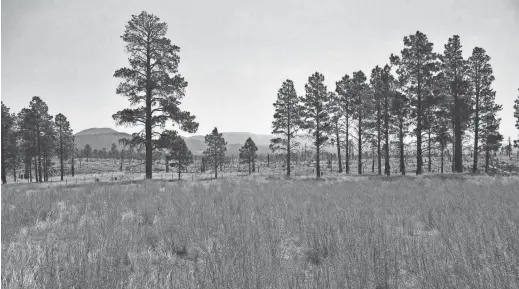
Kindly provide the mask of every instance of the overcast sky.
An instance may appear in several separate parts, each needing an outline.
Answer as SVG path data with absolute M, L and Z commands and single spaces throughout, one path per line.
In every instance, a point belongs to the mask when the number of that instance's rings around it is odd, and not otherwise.
M 334 89 L 336 81 L 346 74 L 362 69 L 367 75 L 375 65 L 385 65 L 391 53 L 399 53 L 403 46 L 403 37 L 419 30 L 426 33 L 435 46 L 436 52 L 443 52 L 447 39 L 454 34 L 460 35 L 466 58 L 475 46 L 483 47 L 491 57 L 496 79 L 497 102 L 503 105 L 501 131 L 506 136 L 516 137 L 512 108 L 519 84 L 519 0 L 356 0 L 304 1 L 300 0 L 224 1 L 142 1 L 2 0 L 1 21 L 1 97 L 3 102 L 17 112 L 28 104 L 32 96 L 38 95 L 47 103 L 52 114 L 62 113 L 68 117 L 75 132 L 92 127 L 111 127 L 121 131 L 132 132 L 132 128 L 116 127 L 111 117 L 113 113 L 128 106 L 127 100 L 114 92 L 119 81 L 113 77 L 114 70 L 128 65 L 121 36 L 132 14 L 138 14 L 143 10 L 156 15 L 169 25 L 168 37 L 181 49 L 179 70 L 189 83 L 182 107 L 194 114 L 200 124 L 198 134 L 206 134 L 216 125 L 220 131 L 270 134 L 273 109 L 272 104 L 283 81 L 290 77 L 295 83 L 298 94 L 302 95 L 309 75 L 316 71 L 323 72 L 328 89 Z

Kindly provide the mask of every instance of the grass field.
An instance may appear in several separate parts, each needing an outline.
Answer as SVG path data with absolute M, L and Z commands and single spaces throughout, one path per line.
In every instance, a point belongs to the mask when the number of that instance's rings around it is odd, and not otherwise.
M 46 183 L 2 186 L 2 288 L 380 288 L 519 288 L 519 177 L 451 176 L 398 177 L 386 178 L 348 177 L 338 180 L 267 179 L 258 177 L 190 182 L 141 181 L 137 183 L 93 184 L 49 187 Z

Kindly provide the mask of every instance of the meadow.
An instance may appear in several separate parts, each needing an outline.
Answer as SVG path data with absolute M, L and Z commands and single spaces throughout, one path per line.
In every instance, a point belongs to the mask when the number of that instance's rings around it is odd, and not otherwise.
M 446 175 L 413 177 L 346 177 L 335 179 L 314 180 L 252 177 L 191 182 L 148 181 L 50 186 L 44 183 L 2 186 L 2 288 L 379 288 L 519 288 L 519 177 Z

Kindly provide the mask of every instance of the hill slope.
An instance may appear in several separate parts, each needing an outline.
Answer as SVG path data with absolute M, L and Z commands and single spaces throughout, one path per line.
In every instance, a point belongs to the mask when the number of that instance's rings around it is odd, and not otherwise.
M 122 145 L 119 145 L 118 140 L 122 138 L 131 138 L 131 135 L 126 133 L 122 133 L 110 128 L 91 128 L 79 132 L 75 134 L 76 145 L 78 149 L 83 149 L 87 143 L 94 149 L 100 150 L 104 148 L 110 150 L 112 143 L 116 144 L 118 149 L 121 149 Z M 259 154 L 266 154 L 271 153 L 269 146 L 272 136 L 270 135 L 255 134 L 246 132 L 222 132 L 223 136 L 227 142 L 227 155 L 235 155 L 239 154 L 239 149 L 245 142 L 249 136 L 257 145 Z M 205 143 L 205 136 L 201 135 L 196 135 L 189 137 L 183 137 L 189 149 L 195 154 L 200 155 L 207 147 Z M 307 143 L 308 149 L 311 147 L 311 142 L 307 140 L 303 140 L 302 143 Z M 328 147 L 323 150 L 326 151 L 334 151 L 334 147 Z
M 112 144 L 115 143 L 119 149 L 122 147 L 118 142 L 119 139 L 124 138 L 129 138 L 132 136 L 130 134 L 118 132 L 110 128 L 93 128 L 81 131 L 75 134 L 75 140 L 77 149 L 83 149 L 87 143 L 91 145 L 92 149 L 97 149 L 99 150 L 105 148 L 108 150 L 110 150 Z

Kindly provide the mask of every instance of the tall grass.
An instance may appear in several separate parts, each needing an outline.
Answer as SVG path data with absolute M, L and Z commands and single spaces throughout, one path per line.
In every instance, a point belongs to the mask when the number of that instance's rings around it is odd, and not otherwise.
M 482 177 L 465 179 L 431 178 L 379 178 L 338 181 L 284 180 L 220 180 L 200 182 L 144 182 L 137 184 L 121 184 L 47 188 L 33 185 L 2 187 L 2 288 L 316 288 L 519 288 L 519 179 Z

